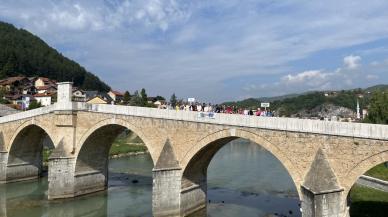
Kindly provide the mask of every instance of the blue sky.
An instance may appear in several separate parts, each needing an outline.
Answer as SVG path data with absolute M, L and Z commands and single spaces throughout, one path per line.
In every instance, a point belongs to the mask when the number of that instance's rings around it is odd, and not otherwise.
M 383 0 L 356 1 L 352 0 L 328 0 L 322 1 L 300 0 L 198 0 L 194 1 L 172 0 L 87 0 L 80 1 L 63 0 L 0 0 L 0 19 L 26 29 L 37 35 L 68 57 L 75 60 L 97 75 L 115 89 L 132 91 L 145 87 L 150 95 L 162 95 L 168 97 L 174 92 L 181 98 L 195 97 L 203 101 L 217 102 L 242 99 L 249 97 L 273 96 L 313 90 L 344 89 L 370 86 L 376 84 L 388 83 L 388 2 Z

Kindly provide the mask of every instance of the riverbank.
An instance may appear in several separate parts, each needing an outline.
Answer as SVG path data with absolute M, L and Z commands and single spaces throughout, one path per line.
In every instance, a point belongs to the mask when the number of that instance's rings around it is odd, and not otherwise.
M 383 191 L 377 190 L 376 189 L 356 184 L 352 189 L 350 193 L 351 206 L 350 211 L 350 215 L 353 217 L 378 217 L 385 216 L 388 211 L 388 193 Z M 388 168 L 384 164 L 380 164 L 366 172 L 365 175 L 373 177 L 381 180 L 388 181 Z
M 350 215 L 353 217 L 379 217 L 386 216 L 388 209 L 388 193 L 359 185 L 355 185 L 352 189 L 350 193 L 351 206 L 350 209 Z
M 131 156 L 135 155 L 148 154 L 149 152 L 147 148 L 144 144 L 145 143 L 120 143 L 114 142 L 116 143 L 113 143 L 109 153 L 109 157 L 110 159 L 124 157 Z M 53 150 L 49 149 L 45 149 L 47 148 L 43 149 L 43 166 L 47 166 L 48 164 L 48 159 Z
M 111 155 L 110 154 L 109 158 L 112 159 L 123 157 L 133 156 L 138 155 L 148 154 L 149 153 L 147 149 L 146 151 L 133 152 L 123 153 Z
M 368 176 L 369 176 L 386 181 L 388 181 L 388 168 L 383 164 L 381 164 L 371 169 L 364 174 Z
M 114 158 L 122 156 L 128 156 L 132 155 L 143 154 L 148 153 L 147 147 L 142 143 L 113 143 L 110 150 L 109 155 L 110 158 Z

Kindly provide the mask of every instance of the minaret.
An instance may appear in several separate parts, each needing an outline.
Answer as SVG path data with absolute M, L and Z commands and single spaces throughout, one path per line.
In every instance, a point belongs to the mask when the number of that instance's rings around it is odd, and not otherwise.
M 358 98 L 357 100 L 357 119 L 360 119 L 360 110 Z

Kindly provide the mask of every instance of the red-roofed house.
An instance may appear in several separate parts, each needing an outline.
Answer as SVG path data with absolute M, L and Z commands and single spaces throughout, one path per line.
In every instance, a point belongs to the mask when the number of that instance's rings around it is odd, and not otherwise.
M 124 94 L 118 91 L 110 90 L 108 93 L 108 95 L 114 100 L 112 101 L 118 102 L 122 102 L 124 95 Z
M 51 105 L 53 93 L 49 94 L 43 93 L 37 93 L 39 94 L 35 94 L 34 97 L 36 101 L 41 103 L 42 106 L 46 106 Z
M 9 77 L 2 80 L 0 80 L 0 87 L 12 94 L 17 94 L 22 93 L 22 91 L 23 87 L 29 84 L 29 79 L 23 76 L 18 76 L 16 77 Z
M 36 88 L 44 86 L 56 86 L 56 81 L 45 77 L 38 77 L 35 81 L 35 86 Z
M 50 85 L 46 85 L 44 86 L 37 86 L 36 89 L 38 94 L 51 93 L 56 92 L 57 89 L 56 86 Z

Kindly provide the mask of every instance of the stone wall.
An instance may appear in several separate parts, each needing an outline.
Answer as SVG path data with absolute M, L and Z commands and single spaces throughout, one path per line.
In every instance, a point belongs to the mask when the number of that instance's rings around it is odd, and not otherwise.
M 357 184 L 372 188 L 376 189 L 381 191 L 388 192 L 388 181 L 386 181 L 372 177 L 363 175 L 357 180 Z

